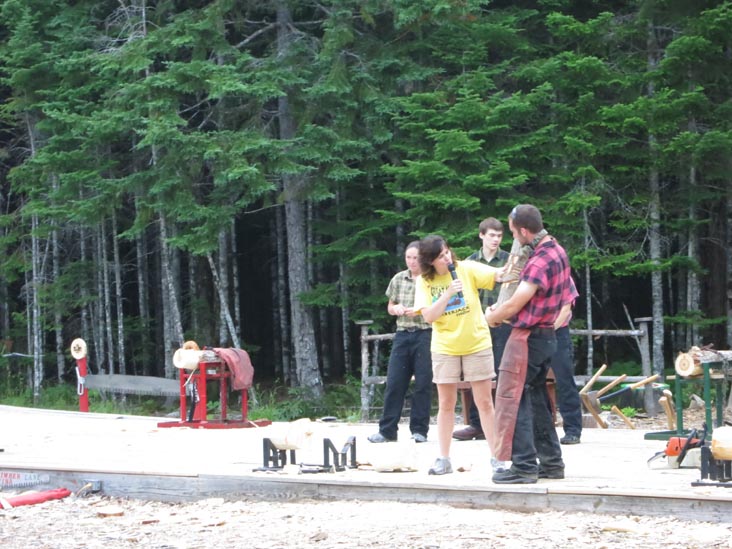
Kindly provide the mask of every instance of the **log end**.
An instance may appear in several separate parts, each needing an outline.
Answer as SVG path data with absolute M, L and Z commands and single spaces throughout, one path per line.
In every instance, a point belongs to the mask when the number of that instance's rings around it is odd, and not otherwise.
M 680 352 L 675 361 L 675 370 L 677 374 L 683 377 L 689 377 L 699 375 L 703 373 L 703 367 L 695 361 L 691 352 Z

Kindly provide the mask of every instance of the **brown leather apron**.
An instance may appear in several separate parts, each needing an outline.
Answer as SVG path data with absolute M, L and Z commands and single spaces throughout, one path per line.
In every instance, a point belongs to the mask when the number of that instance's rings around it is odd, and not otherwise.
M 497 438 L 497 446 L 495 450 L 495 457 L 500 460 L 505 461 L 511 460 L 512 452 L 512 444 L 518 410 L 526 378 L 528 366 L 528 338 L 531 332 L 529 329 L 513 328 L 506 344 L 500 365 L 495 401 L 495 414 Z

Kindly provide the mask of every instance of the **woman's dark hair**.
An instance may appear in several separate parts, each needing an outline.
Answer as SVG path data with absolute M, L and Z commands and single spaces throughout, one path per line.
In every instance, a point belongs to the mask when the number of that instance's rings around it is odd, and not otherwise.
M 431 280 L 435 277 L 436 272 L 432 263 L 442 253 L 443 247 L 447 247 L 451 254 L 455 262 L 457 262 L 457 258 L 452 250 L 447 243 L 444 238 L 438 235 L 429 235 L 420 240 L 419 251 L 419 262 L 422 276 L 427 280 Z

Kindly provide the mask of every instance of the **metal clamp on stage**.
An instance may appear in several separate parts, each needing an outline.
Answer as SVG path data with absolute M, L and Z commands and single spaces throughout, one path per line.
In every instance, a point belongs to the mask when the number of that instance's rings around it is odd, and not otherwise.
M 323 464 L 313 464 L 299 463 L 299 473 L 321 473 L 326 472 L 331 473 L 357 467 L 356 454 L 356 436 L 350 436 L 339 452 L 329 437 L 323 439 Z M 253 470 L 258 472 L 282 470 L 287 464 L 288 452 L 291 465 L 296 465 L 296 447 L 288 444 L 282 444 L 269 438 L 263 438 L 263 466 Z

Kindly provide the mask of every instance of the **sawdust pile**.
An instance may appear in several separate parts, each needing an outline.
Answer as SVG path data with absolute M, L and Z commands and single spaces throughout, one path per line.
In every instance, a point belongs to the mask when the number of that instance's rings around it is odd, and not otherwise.
M 678 520 L 674 518 L 620 516 L 554 512 L 528 513 L 382 501 L 378 502 L 352 501 L 243 501 L 227 502 L 222 499 L 210 499 L 195 503 L 175 504 L 116 499 L 98 496 L 71 498 L 0 511 L 0 546 L 7 548 L 67 549 L 72 548 L 172 548 L 249 547 L 253 549 L 395 547 L 406 548 L 564 548 L 568 547 L 625 548 L 665 547 L 672 539 L 688 548 L 732 547 L 732 525 Z
M 690 429 L 695 428 L 701 431 L 706 420 L 705 417 L 706 412 L 703 401 L 700 399 L 691 405 L 683 410 L 683 421 L 684 429 Z M 668 430 L 667 418 L 663 411 L 654 416 L 648 416 L 641 413 L 631 419 L 636 429 L 642 430 L 657 431 Z M 610 412 L 605 411 L 602 415 L 612 426 L 612 428 L 628 428 L 621 419 Z M 727 425 L 732 425 L 732 409 L 725 407 L 723 410 L 723 423 Z M 717 421 L 716 410 L 712 410 L 712 415 L 713 421 Z

